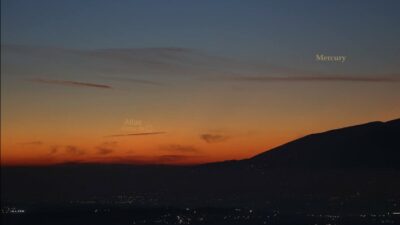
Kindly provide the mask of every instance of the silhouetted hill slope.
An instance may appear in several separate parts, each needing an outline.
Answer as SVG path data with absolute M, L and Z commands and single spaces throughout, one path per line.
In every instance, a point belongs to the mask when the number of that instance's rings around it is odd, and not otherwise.
M 249 164 L 259 167 L 264 167 L 269 168 L 274 167 L 291 168 L 295 167 L 310 168 L 316 167 L 339 168 L 400 168 L 400 119 L 396 119 L 388 122 L 375 122 L 343 128 L 315 134 L 309 135 L 280 146 L 244 161 Z
M 249 159 L 208 164 L 197 166 L 151 166 L 84 164 L 72 164 L 36 167 L 1 167 L 1 186 L 2 202 L 64 202 L 97 198 L 111 199 L 123 193 L 137 194 L 150 193 L 156 194 L 160 204 L 183 206 L 191 203 L 195 205 L 214 205 L 218 204 L 247 205 L 262 204 L 272 199 L 279 201 L 289 198 L 302 201 L 309 196 L 327 198 L 331 196 L 351 196 L 357 193 L 364 198 L 399 198 L 400 181 L 399 158 L 400 147 L 398 139 L 400 132 L 400 119 L 384 123 L 376 122 L 334 130 L 322 133 L 310 135 L 288 143 Z

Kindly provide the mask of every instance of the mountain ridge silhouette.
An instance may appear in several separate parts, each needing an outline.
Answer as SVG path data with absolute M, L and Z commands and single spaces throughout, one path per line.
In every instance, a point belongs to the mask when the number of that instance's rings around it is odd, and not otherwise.
M 396 119 L 385 122 L 376 121 L 363 124 L 346 127 L 308 135 L 259 154 L 245 161 L 265 167 L 343 167 L 357 167 L 400 168 L 398 161 L 400 157 L 400 143 L 398 139 L 400 132 L 400 119 Z
M 52 202 L 69 201 L 97 196 L 108 198 L 124 193 L 147 193 L 151 192 L 162 193 L 165 202 L 177 205 L 183 204 L 196 197 L 195 205 L 205 199 L 210 204 L 219 204 L 217 196 L 226 196 L 229 200 L 223 202 L 227 204 L 238 196 L 246 204 L 261 203 L 267 199 L 276 198 L 285 198 L 289 196 L 306 196 L 311 195 L 330 196 L 350 194 L 359 192 L 366 196 L 393 196 L 400 188 L 399 143 L 398 138 L 400 131 L 400 118 L 386 122 L 375 122 L 337 129 L 315 134 L 308 135 L 244 160 L 229 161 L 192 166 L 138 165 L 71 164 L 36 167 L 2 167 L 1 186 L 2 195 L 9 202 L 21 201 L 26 202 L 38 202 L 47 201 Z

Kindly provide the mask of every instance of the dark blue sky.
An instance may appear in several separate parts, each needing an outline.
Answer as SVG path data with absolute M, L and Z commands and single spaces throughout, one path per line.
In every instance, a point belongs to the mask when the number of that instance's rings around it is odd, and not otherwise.
M 386 72 L 391 73 L 398 68 L 395 59 L 399 57 L 400 23 L 400 1 L 377 1 L 100 1 L 33 1 L 7 0 L 2 2 L 2 44 L 13 44 L 91 49 L 106 48 L 173 47 L 195 48 L 220 55 L 230 56 L 296 67 L 308 68 L 313 66 L 315 53 L 347 55 L 353 62 L 352 66 L 344 65 L 343 69 L 358 72 L 366 72 L 353 67 L 367 67 L 366 71 Z

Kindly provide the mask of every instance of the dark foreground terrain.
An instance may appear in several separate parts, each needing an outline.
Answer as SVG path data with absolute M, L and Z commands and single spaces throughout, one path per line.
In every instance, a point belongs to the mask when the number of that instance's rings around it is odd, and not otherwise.
M 299 209 L 296 211 L 288 211 L 276 209 L 222 208 L 187 208 L 183 209 L 173 208 L 127 208 L 123 207 L 119 208 L 107 207 L 103 205 L 92 206 L 79 206 L 75 208 L 56 207 L 31 211 L 26 211 L 25 213 L 3 214 L 2 219 L 2 224 L 40 224 L 44 225 L 57 224 L 67 225 L 72 224 L 76 225 L 93 224 L 295 224 L 332 224 L 353 225 L 400 224 L 400 211 L 384 210 L 373 211 L 369 210 L 359 211 L 333 211 L 317 209 Z
M 108 224 L 305 224 L 355 225 L 360 224 L 400 224 L 400 119 L 387 122 L 376 122 L 314 134 L 298 139 L 249 159 L 186 167 L 77 164 L 69 164 L 44 167 L 2 167 L 1 190 L 2 224 L 63 224 L 67 225 Z

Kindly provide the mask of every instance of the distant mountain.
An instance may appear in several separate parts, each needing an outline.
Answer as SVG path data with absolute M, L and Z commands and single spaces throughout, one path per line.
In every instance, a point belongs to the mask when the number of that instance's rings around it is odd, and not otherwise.
M 365 124 L 337 129 L 321 133 L 313 134 L 301 138 L 267 151 L 247 160 L 239 161 L 240 164 L 246 164 L 260 168 L 400 168 L 400 119 L 396 119 L 388 122 L 372 122 Z

